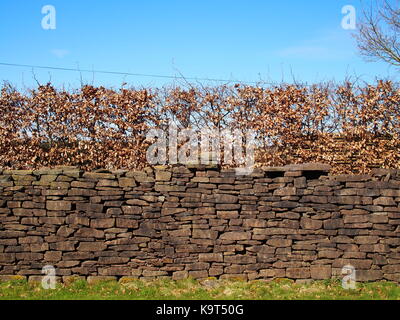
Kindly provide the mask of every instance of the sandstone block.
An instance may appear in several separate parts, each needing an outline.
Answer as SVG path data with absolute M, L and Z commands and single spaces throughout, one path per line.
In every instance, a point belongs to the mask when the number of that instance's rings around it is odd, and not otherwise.
M 275 196 L 292 196 L 296 195 L 296 188 L 294 187 L 284 187 L 286 188 L 276 189 L 273 194 Z
M 115 281 L 115 282 L 117 281 L 117 277 L 113 276 L 88 276 L 87 279 L 87 283 L 90 285 L 96 284 L 100 282 L 104 282 Z
M 62 252 L 60 251 L 46 251 L 44 255 L 44 260 L 47 261 L 52 262 L 56 262 L 60 261 L 62 256 Z
M 216 203 L 233 204 L 238 202 L 238 197 L 236 196 L 225 194 L 216 194 L 215 197 L 215 201 Z
M 118 181 L 118 186 L 122 188 L 132 188 L 136 186 L 137 185 L 134 179 L 132 178 L 119 178 Z
M 373 205 L 378 206 L 378 205 L 387 206 L 396 206 L 396 204 L 392 197 L 380 197 L 374 200 L 373 201 Z
M 76 231 L 75 236 L 77 237 L 88 238 L 86 237 L 102 238 L 104 237 L 104 233 L 103 231 L 91 228 L 81 228 Z
M 336 230 L 344 227 L 343 219 L 328 219 L 323 222 L 324 228 L 324 229 L 329 230 Z
M 300 224 L 301 228 L 306 229 L 312 230 L 316 230 L 322 228 L 322 221 L 312 219 L 304 217 L 302 219 L 301 217 Z
M 78 247 L 77 250 L 80 251 L 91 251 L 95 252 L 100 251 L 104 251 L 107 247 L 104 243 L 100 242 L 81 242 Z
M 122 228 L 137 228 L 138 226 L 138 221 L 136 220 L 131 219 L 127 219 L 117 218 L 116 221 L 116 226 Z
M 133 214 L 133 215 L 137 214 L 141 214 L 142 212 L 142 208 L 138 206 L 122 206 L 122 210 L 124 214 Z
M 221 219 L 235 219 L 239 217 L 239 212 L 237 211 L 217 211 L 217 217 Z
M 278 239 L 271 239 L 267 241 L 267 244 L 273 247 L 290 247 L 292 244 L 292 240 L 290 239 L 280 239 L 276 238 Z
M 176 280 L 180 280 L 185 279 L 189 277 L 189 275 L 188 271 L 184 270 L 185 271 L 177 271 L 173 272 L 172 277 L 172 279 L 176 281 Z
M 224 232 L 220 237 L 221 240 L 226 240 L 235 241 L 242 240 L 246 240 L 250 239 L 250 233 L 248 232 Z
M 223 262 L 223 257 L 222 253 L 200 253 L 199 256 L 199 261 L 202 262 Z
M 195 240 L 196 238 L 203 239 L 217 239 L 218 235 L 218 232 L 216 231 L 205 229 L 193 229 L 192 234 L 192 236 Z
M 104 229 L 108 228 L 112 228 L 115 224 L 115 219 L 113 218 L 102 218 L 100 219 L 92 219 L 90 223 L 90 227 L 93 228 Z
M 291 279 L 306 279 L 310 278 L 311 274 L 310 272 L 310 268 L 287 268 L 286 271 L 286 277 L 287 277 Z
M 70 211 L 71 209 L 71 202 L 69 201 L 48 201 L 47 200 L 46 205 L 47 210 L 54 211 Z
M 330 279 L 332 275 L 332 270 L 331 266 L 321 266 L 317 265 L 315 266 L 311 266 L 310 269 L 311 278 L 315 280 L 319 280 Z

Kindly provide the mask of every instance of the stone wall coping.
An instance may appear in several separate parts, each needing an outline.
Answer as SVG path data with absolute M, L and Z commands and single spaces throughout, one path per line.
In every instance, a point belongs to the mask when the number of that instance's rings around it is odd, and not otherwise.
M 68 173 L 110 173 L 120 176 L 124 176 L 127 172 L 144 175 L 148 175 L 158 171 L 173 171 L 174 168 L 181 167 L 199 171 L 212 170 L 216 170 L 227 173 L 231 172 L 235 174 L 235 169 L 231 168 L 223 168 L 219 165 L 213 164 L 208 165 L 202 164 L 190 164 L 188 165 L 177 164 L 173 165 L 159 165 L 148 167 L 141 169 L 104 169 L 85 170 L 76 166 L 65 166 L 45 167 L 37 169 L 10 169 L 0 168 L 0 175 L 34 175 L 38 176 L 43 175 L 56 175 Z M 329 174 L 332 168 L 332 165 L 321 163 L 305 163 L 301 164 L 293 164 L 282 166 L 268 166 L 256 167 L 253 172 L 280 173 L 291 172 L 295 171 L 302 172 L 318 172 L 335 177 L 355 176 L 360 177 L 369 177 L 376 176 L 381 177 L 389 175 L 392 176 L 400 175 L 400 169 L 375 168 L 371 169 L 371 174 L 339 174 L 331 175 Z

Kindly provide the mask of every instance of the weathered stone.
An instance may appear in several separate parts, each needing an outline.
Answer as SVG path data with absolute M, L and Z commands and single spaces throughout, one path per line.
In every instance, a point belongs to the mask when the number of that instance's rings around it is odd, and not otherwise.
M 166 276 L 168 272 L 156 270 L 145 270 L 147 269 L 143 270 L 142 275 L 144 277 L 155 277 Z
M 237 211 L 217 211 L 217 217 L 221 219 L 235 219 L 239 217 L 239 212 Z
M 324 266 L 314 265 L 316 266 L 311 266 L 310 269 L 311 278 L 315 280 L 319 280 L 330 279 L 332 275 L 332 270 L 331 266 Z
M 400 273 L 400 264 L 394 264 L 392 265 L 387 265 L 382 267 L 382 271 L 385 273 L 391 274 L 392 273 Z
M 173 215 L 181 213 L 187 212 L 187 209 L 183 208 L 162 208 L 161 213 L 163 215 Z
M 17 280 L 22 281 L 26 281 L 27 279 L 27 277 L 26 276 L 18 275 L 0 275 L 0 282 L 13 281 Z
M 76 231 L 75 236 L 84 238 L 89 237 L 102 238 L 104 237 L 104 233 L 103 231 L 91 228 L 81 228 Z
M 43 242 L 43 238 L 39 236 L 25 236 L 27 237 L 22 237 L 18 240 L 20 244 L 26 244 L 37 243 L 41 243 Z
M 395 206 L 396 204 L 392 197 L 380 197 L 374 200 L 373 201 L 373 205 L 378 206 L 376 205 L 389 206 Z
M 117 218 L 116 221 L 116 225 L 117 227 L 126 228 L 137 228 L 138 226 L 138 221 L 136 220 L 131 219 L 127 219 Z
M 342 254 L 342 252 L 335 250 L 320 250 L 318 253 L 318 257 L 322 259 L 324 258 L 329 259 L 335 259 L 341 256 Z
M 400 197 L 400 190 L 398 189 L 381 189 L 383 190 L 379 190 L 381 191 L 381 195 L 384 197 Z
M 328 172 L 331 170 L 331 166 L 327 164 L 319 163 L 306 163 L 302 164 L 299 164 L 287 165 L 283 167 L 283 170 L 286 171 L 315 171 Z
M 194 211 L 195 214 L 204 215 L 212 215 L 216 213 L 215 208 L 211 207 L 202 207 L 200 208 L 196 208 Z M 181 211 L 179 212 L 183 212 L 185 211 Z M 179 207 L 178 209 L 180 209 Z
M 136 186 L 136 183 L 134 179 L 132 178 L 120 178 L 119 177 L 118 182 L 119 187 L 124 188 L 132 188 Z
M 230 195 L 226 194 L 216 194 L 215 197 L 215 202 L 218 203 L 231 204 L 239 202 L 237 196 Z
M 256 263 L 256 256 L 242 255 L 227 255 L 225 256 L 224 257 L 224 262 L 228 263 L 241 264 L 252 264 Z
M 105 282 L 110 281 L 115 282 L 117 281 L 117 277 L 113 276 L 88 276 L 87 278 L 87 282 L 89 285 L 93 285 L 96 284 L 100 282 Z
M 184 270 L 186 271 L 177 271 L 173 272 L 172 277 L 173 280 L 180 280 L 185 279 L 189 277 L 189 275 L 188 271 Z
M 247 232 L 224 232 L 220 237 L 221 240 L 228 240 L 232 241 L 239 240 L 246 240 L 250 239 L 250 234 Z
M 95 187 L 95 183 L 94 182 L 80 181 L 72 181 L 71 183 L 71 187 L 74 188 L 75 188 L 91 189 Z
M 202 253 L 200 254 L 199 255 L 199 261 L 202 262 L 223 262 L 223 257 L 222 253 Z
M 310 278 L 311 274 L 310 272 L 310 268 L 287 268 L 286 271 L 286 277 L 293 279 L 305 279 Z
M 216 204 L 216 206 L 215 206 L 217 210 L 222 210 L 226 211 L 231 210 L 237 210 L 241 208 L 241 205 L 239 204 Z
M 263 278 L 283 278 L 286 276 L 286 272 L 285 269 L 261 269 L 259 273 L 259 276 Z
M 301 219 L 300 224 L 301 228 L 306 229 L 313 230 L 320 229 L 322 226 L 322 221 L 312 219 L 304 217 L 302 218 Z
M 356 280 L 362 282 L 371 281 L 375 281 L 380 280 L 383 278 L 383 274 L 381 270 L 357 270 L 356 273 Z
M 90 225 L 90 221 L 88 217 L 84 217 L 73 214 L 67 216 L 66 221 L 67 224 L 75 225 L 79 225 L 88 226 Z
M 129 205 L 140 206 L 147 206 L 148 204 L 148 202 L 144 200 L 138 199 L 130 199 L 125 202 Z
M 173 230 L 168 232 L 171 237 L 187 237 L 191 236 L 191 229 L 185 228 L 183 229 Z
M 267 244 L 274 247 L 290 247 L 292 244 L 292 240 L 290 239 L 271 239 L 267 241 Z
M 328 219 L 330 220 L 325 220 L 323 223 L 324 229 L 329 230 L 334 230 L 338 229 L 343 228 L 344 224 L 343 219 Z
M 397 169 L 392 175 L 352 175 L 330 176 L 310 165 L 259 170 L 248 176 L 237 175 L 234 170 L 209 169 L 204 166 L 190 168 L 158 166 L 137 171 L 99 169 L 92 173 L 84 173 L 76 169 L 59 169 L 23 174 L 13 172 L 8 175 L 0 175 L 0 273 L 19 273 L 29 276 L 41 277 L 40 268 L 45 264 L 54 264 L 60 278 L 75 274 L 84 276 L 149 277 L 171 277 L 181 279 L 191 276 L 200 279 L 208 277 L 252 279 L 286 277 L 299 281 L 320 280 L 340 276 L 343 266 L 350 264 L 356 268 L 358 281 L 374 281 L 382 279 L 400 281 L 400 260 L 398 232 L 400 228 L 400 181 Z
M 80 251 L 94 251 L 94 252 L 98 251 L 102 251 L 106 249 L 108 247 L 102 242 L 81 242 L 78 247 L 77 250 Z
M 124 214 L 141 214 L 142 212 L 142 208 L 138 206 L 122 206 L 122 210 Z
M 47 251 L 44 255 L 44 260 L 47 261 L 52 262 L 56 262 L 60 261 L 62 256 L 62 252 L 58 251 Z
M 112 265 L 113 264 L 125 264 L 131 259 L 127 257 L 109 257 L 105 256 L 103 257 L 99 257 L 98 261 L 99 261 L 100 264 Z M 122 272 L 126 275 L 130 275 L 131 273 L 130 267 L 128 272 L 125 271 L 129 269 L 125 269 Z M 107 273 L 110 275 L 110 272 L 108 272 Z M 113 272 L 111 272 L 111 273 L 115 273 Z
M 91 228 L 95 228 L 102 229 L 111 228 L 113 227 L 115 223 L 115 219 L 113 218 L 103 218 L 101 219 L 92 219 L 90 225 Z
M 267 222 L 266 220 L 258 219 L 245 219 L 243 222 L 243 226 L 247 228 L 266 228 L 267 226 Z
M 172 174 L 171 172 L 167 171 L 156 171 L 156 181 L 170 181 Z
M 46 205 L 47 210 L 60 211 L 67 211 L 71 210 L 71 202 L 67 201 L 48 201 L 47 200 Z
M 50 245 L 50 249 L 58 251 L 75 251 L 75 241 L 58 241 L 60 242 L 52 243 Z
M 273 194 L 275 196 L 291 196 L 296 195 L 296 188 L 294 187 L 284 187 L 286 188 L 276 189 Z
M 55 181 L 50 183 L 50 188 L 53 189 L 60 190 L 65 189 L 69 189 L 70 187 L 70 183 L 68 182 L 61 182 Z
M 379 237 L 377 236 L 356 236 L 355 238 L 355 242 L 358 244 L 374 244 L 378 242 L 379 241 Z
M 203 279 L 208 277 L 208 271 L 204 270 L 200 271 L 189 271 L 189 277 L 191 277 L 195 279 Z
M 10 263 L 15 261 L 15 253 L 0 253 L 0 263 Z
M 340 175 L 334 176 L 334 178 L 336 181 L 345 182 L 357 182 L 362 181 L 360 182 L 366 181 L 370 179 L 370 176 L 368 175 L 356 175 L 346 174 L 342 174 Z
M 76 203 L 76 210 L 78 211 L 89 212 L 98 213 L 102 213 L 103 211 L 104 206 L 101 204 L 89 203 L 83 202 L 80 202 Z
M 290 201 L 280 201 L 276 202 L 273 202 L 272 205 L 273 207 L 284 208 L 295 208 L 299 206 L 299 204 L 298 202 Z
M 388 223 L 388 221 L 389 219 L 387 214 L 385 213 L 383 214 L 371 214 L 369 217 L 370 222 L 380 224 Z
M 324 204 L 328 203 L 328 198 L 325 196 L 320 196 L 306 195 L 308 196 L 303 196 L 300 201 L 302 203 L 308 203 L 306 202 L 317 203 Z
M 369 222 L 369 217 L 365 215 L 345 215 L 343 221 L 345 224 L 356 223 L 362 223 Z
M 68 196 L 70 197 L 79 196 L 90 197 L 98 195 L 96 190 L 88 189 L 73 188 L 68 191 Z
M 119 183 L 118 182 L 114 180 L 100 179 L 97 184 L 96 186 L 99 187 L 118 187 L 119 185 Z
M 328 197 L 328 202 L 341 204 L 342 205 L 350 205 L 361 204 L 362 202 L 362 198 L 359 196 L 332 196 Z
M 112 180 L 116 178 L 115 175 L 108 173 L 91 172 L 87 172 L 83 174 L 83 178 L 91 180 L 95 180 L 104 179 Z
M 193 229 L 192 233 L 192 237 L 196 239 L 196 238 L 203 239 L 217 239 L 218 235 L 218 233 L 217 231 L 202 229 Z
M 122 214 L 122 210 L 119 208 L 108 208 L 106 212 L 106 215 L 109 216 L 118 216 Z

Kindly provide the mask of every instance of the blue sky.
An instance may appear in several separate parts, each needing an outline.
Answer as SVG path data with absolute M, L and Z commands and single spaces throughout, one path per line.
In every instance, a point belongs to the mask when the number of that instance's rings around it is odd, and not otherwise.
M 73 68 L 167 75 L 183 75 L 187 77 L 214 78 L 245 81 L 292 82 L 294 77 L 297 81 L 310 83 L 332 80 L 340 81 L 349 76 L 372 82 L 376 77 L 397 79 L 397 71 L 385 64 L 366 62 L 358 55 L 355 41 L 351 36 L 351 31 L 341 28 L 342 15 L 341 10 L 344 5 L 353 5 L 360 14 L 360 0 L 282 0 L 278 1 L 264 0 L 229 1 L 225 0 L 179 1 L 93 0 L 51 0 L 45 1 L 29 0 L 1 0 L 0 5 L 0 62 Z M 81 81 L 111 87 L 119 87 L 123 81 L 133 86 L 159 86 L 170 84 L 173 80 L 156 78 L 57 71 L 0 66 L 0 80 L 6 80 L 19 87 L 35 87 L 34 75 L 41 82 L 51 81 L 58 86 L 78 87 Z M 56 9 L 56 30 L 44 30 L 40 24 L 44 15 L 40 12 L 44 5 L 53 5 Z

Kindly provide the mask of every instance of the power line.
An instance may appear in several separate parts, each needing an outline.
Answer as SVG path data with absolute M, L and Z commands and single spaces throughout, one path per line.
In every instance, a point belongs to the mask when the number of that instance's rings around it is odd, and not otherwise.
M 45 66 L 34 65 L 22 64 L 10 63 L 0 62 L 0 65 L 4 66 L 13 67 L 20 67 L 42 69 L 65 71 L 81 72 L 96 73 L 109 74 L 131 76 L 150 77 L 155 78 L 174 79 L 201 81 L 203 81 L 228 82 L 226 83 L 233 82 L 243 84 L 262 84 L 260 83 L 269 84 L 273 84 L 262 81 L 257 82 L 255 81 L 237 81 L 224 79 L 210 78 L 200 78 L 194 77 L 174 76 L 168 75 L 150 74 L 136 73 L 113 71 L 101 70 L 97 70 L 81 69 L 61 67 Z

